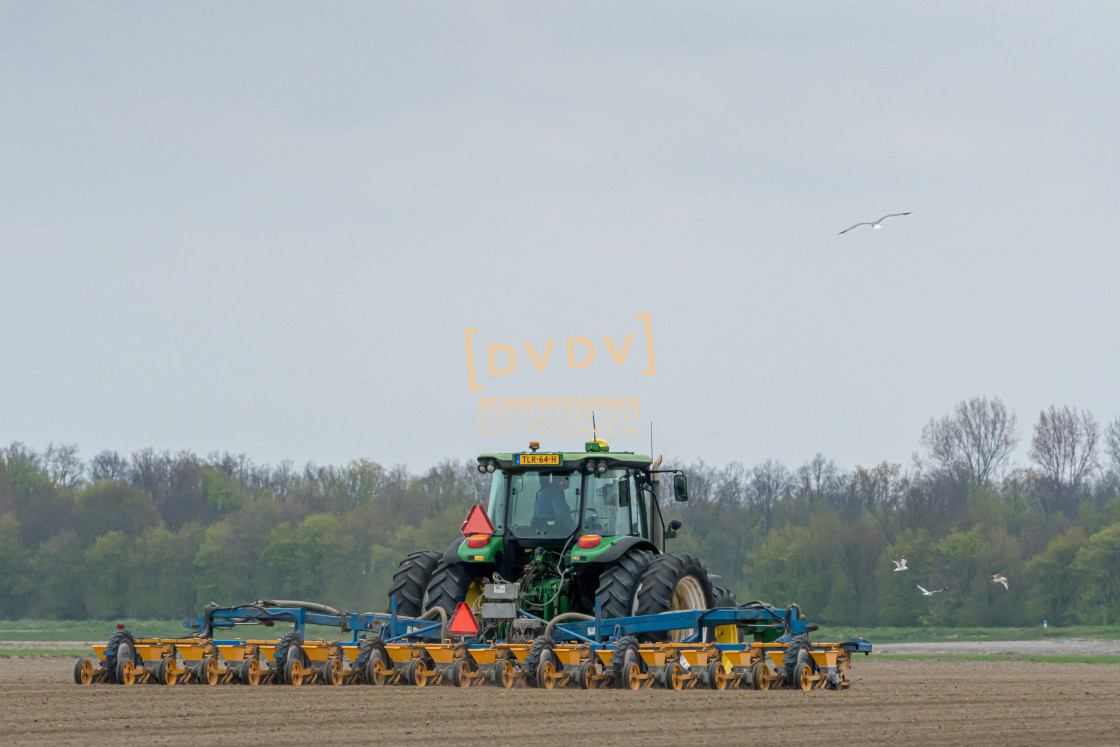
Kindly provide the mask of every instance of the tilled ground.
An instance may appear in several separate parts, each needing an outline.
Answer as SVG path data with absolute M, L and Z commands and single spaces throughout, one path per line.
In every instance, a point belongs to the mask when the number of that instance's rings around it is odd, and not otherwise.
M 601 691 L 470 688 L 275 686 L 78 686 L 71 681 L 72 660 L 56 657 L 0 659 L 0 743 L 215 743 L 233 738 L 261 743 L 355 742 L 466 745 L 591 741 L 610 745 L 741 744 L 746 742 L 900 744 L 977 744 L 995 739 L 1008 744 L 1120 744 L 1120 665 L 877 659 L 858 657 L 853 661 L 853 688 L 842 692 L 745 691 Z

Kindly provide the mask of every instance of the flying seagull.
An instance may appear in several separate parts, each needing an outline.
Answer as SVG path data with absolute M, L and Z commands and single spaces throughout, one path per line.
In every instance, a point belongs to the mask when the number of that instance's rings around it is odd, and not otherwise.
M 992 576 L 993 583 L 999 583 L 1003 585 L 1008 592 L 1009 590 L 1009 580 L 1001 574 L 997 573 Z
M 838 235 L 846 232 L 860 226 L 870 226 L 875 230 L 882 228 L 882 222 L 891 217 L 897 217 L 912 214 L 908 211 L 903 213 L 889 214 L 884 216 L 878 220 L 873 222 L 861 222 L 841 231 Z
M 899 561 L 892 560 L 897 567 L 893 570 L 896 572 L 904 571 L 908 570 L 907 563 L 906 559 L 904 557 Z
M 926 596 L 931 596 L 934 594 L 942 592 L 948 589 L 944 587 L 934 590 L 927 590 L 919 585 L 916 587 Z

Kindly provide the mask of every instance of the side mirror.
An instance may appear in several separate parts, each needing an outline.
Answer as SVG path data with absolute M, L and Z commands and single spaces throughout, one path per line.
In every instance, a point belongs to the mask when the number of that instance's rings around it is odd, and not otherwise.
M 630 482 L 625 476 L 618 482 L 618 507 L 628 507 L 631 501 Z
M 682 525 L 681 520 L 673 519 L 668 525 L 663 534 L 664 539 L 672 539 L 677 537 L 677 531 Z
M 688 496 L 687 479 L 685 475 L 679 473 L 674 475 L 674 494 L 677 501 L 683 502 L 688 500 Z

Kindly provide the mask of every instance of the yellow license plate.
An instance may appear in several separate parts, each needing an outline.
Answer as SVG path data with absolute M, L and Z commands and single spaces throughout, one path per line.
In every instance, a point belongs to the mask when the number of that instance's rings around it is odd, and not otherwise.
M 558 466 L 562 464 L 562 459 L 560 454 L 522 454 L 516 456 L 516 464 L 523 466 Z

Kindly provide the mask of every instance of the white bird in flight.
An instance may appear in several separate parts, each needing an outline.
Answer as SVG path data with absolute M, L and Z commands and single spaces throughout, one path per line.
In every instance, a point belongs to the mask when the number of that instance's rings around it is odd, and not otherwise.
M 905 216 L 911 214 L 911 212 L 905 212 L 886 215 L 874 222 L 861 222 L 853 225 L 848 228 L 841 231 L 838 235 L 845 233 L 859 226 L 870 226 L 875 230 L 882 228 L 882 222 L 891 217 Z
M 904 571 L 908 570 L 907 566 L 907 562 L 904 556 L 900 561 L 891 560 L 895 563 L 896 567 L 894 570 L 896 572 Z
M 1009 580 L 1001 574 L 998 573 L 993 575 L 992 579 L 993 583 L 999 583 L 1003 585 L 1008 592 L 1009 590 Z
M 916 587 L 926 596 L 931 596 L 934 594 L 942 592 L 948 589 L 944 587 L 934 590 L 927 590 L 919 585 Z

